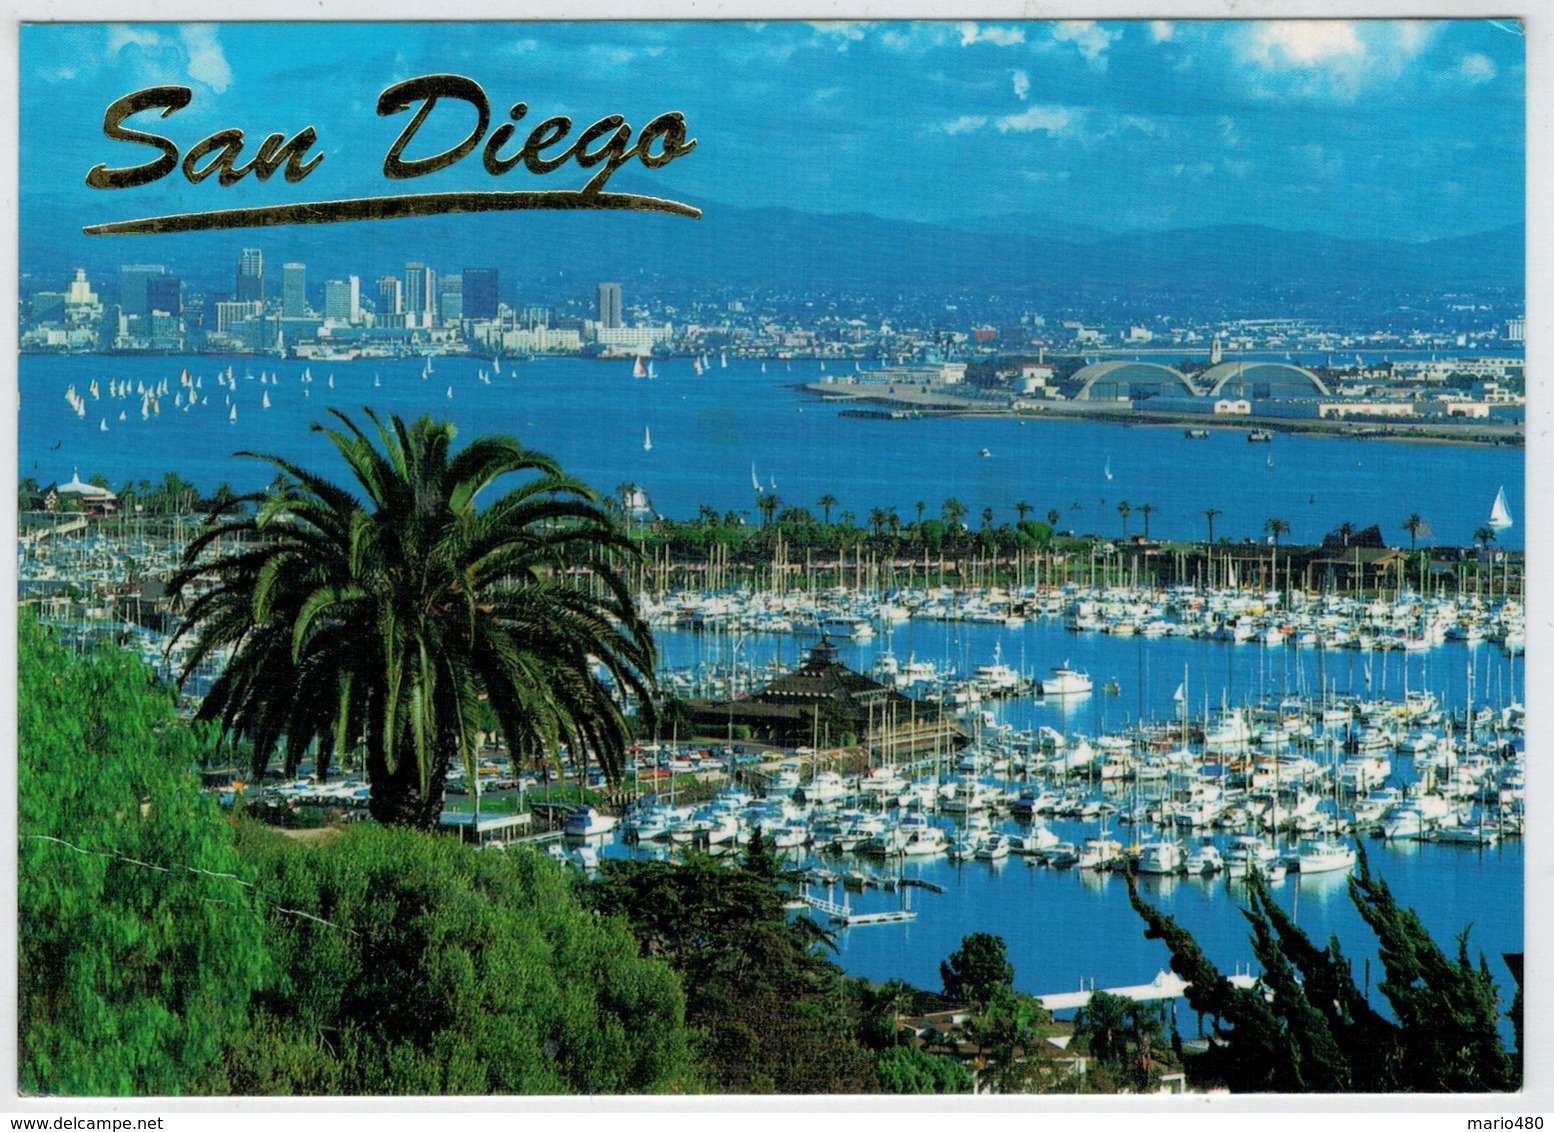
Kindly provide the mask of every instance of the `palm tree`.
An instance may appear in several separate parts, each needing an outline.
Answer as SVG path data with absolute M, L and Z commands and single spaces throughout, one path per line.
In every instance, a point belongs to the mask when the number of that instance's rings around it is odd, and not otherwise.
M 1057 525 L 1061 517 L 1060 513 L 1057 509 L 1053 508 L 1046 513 L 1046 519 L 1049 526 L 1056 530 Z
M 761 494 L 757 501 L 757 509 L 761 512 L 763 525 L 768 525 L 780 504 L 780 499 L 770 492 Z
M 1121 518 L 1122 524 L 1122 537 L 1126 539 L 1127 535 L 1128 520 L 1132 509 L 1130 504 L 1124 500 L 1117 505 L 1117 510 Z
M 926 509 L 926 503 L 920 499 L 914 505 L 917 517 L 917 524 L 921 526 Z
M 715 508 L 704 504 L 699 506 L 698 511 L 698 518 L 704 527 L 711 527 L 719 524 L 719 515 Z
M 1202 512 L 1206 517 L 1208 525 L 1208 543 L 1211 547 L 1214 542 L 1213 527 L 1214 519 L 1224 512 L 1219 509 L 1211 507 L 1206 509 Z
M 1279 539 L 1281 535 L 1288 534 L 1290 530 L 1290 524 L 1285 520 L 1278 518 L 1270 518 L 1265 521 L 1263 530 L 1272 536 L 1275 546 L 1279 546 Z
M 1483 549 L 1488 550 L 1490 543 L 1496 539 L 1497 533 L 1493 528 L 1486 525 L 1476 529 L 1474 533 L 1474 541 L 1480 544 Z
M 869 511 L 868 523 L 876 536 L 881 535 L 888 520 L 887 512 L 882 508 L 874 508 Z
M 1355 532 L 1355 528 L 1352 522 L 1344 521 L 1337 528 L 1336 532 L 1343 540 L 1343 544 L 1346 548 L 1349 546 L 1351 538 Z
M 830 493 L 826 493 L 819 498 L 818 503 L 823 509 L 824 520 L 825 524 L 829 526 L 831 509 L 837 505 L 838 501 L 836 497 Z
M 941 513 L 946 525 L 951 528 L 957 528 L 967 513 L 967 507 L 957 499 L 952 497 L 946 500 L 942 506 Z
M 994 509 L 990 507 L 984 507 L 982 514 L 982 525 L 984 529 L 990 526 L 994 517 Z
M 1140 506 L 1139 511 L 1143 518 L 1144 524 L 1143 533 L 1146 543 L 1149 539 L 1149 524 L 1150 516 L 1158 510 L 1153 504 L 1146 502 Z
M 445 774 L 459 760 L 473 773 L 483 700 L 515 760 L 569 751 L 574 759 L 596 759 L 610 779 L 618 782 L 631 729 L 610 685 L 634 696 L 651 718 L 655 644 L 634 603 L 620 567 L 638 556 L 590 489 L 562 472 L 553 460 L 503 436 L 480 437 L 453 453 L 454 426 L 424 416 L 408 426 L 396 415 L 383 422 L 368 409 L 377 437 L 368 437 L 343 413 L 330 410 L 343 428 L 315 424 L 347 462 L 361 497 L 279 457 L 249 453 L 283 472 L 285 488 L 248 497 L 257 507 L 253 517 L 216 515 L 188 548 L 169 588 L 174 595 L 211 583 L 194 597 L 174 640 L 194 635 L 183 679 L 220 649 L 233 649 L 197 714 L 252 742 L 256 772 L 279 750 L 291 769 L 314 742 L 319 770 L 362 740 L 373 816 L 383 823 L 431 827 L 441 813 Z M 479 511 L 474 504 L 481 491 L 510 473 L 530 477 Z
M 1410 513 L 1401 524 L 1402 529 L 1409 533 L 1411 541 L 1410 546 L 1411 553 L 1416 549 L 1417 535 L 1428 526 L 1418 513 Z
M 1023 523 L 1027 515 L 1034 510 L 1033 506 L 1027 502 L 1021 501 L 1014 504 L 1014 510 L 1016 511 L 1018 522 Z

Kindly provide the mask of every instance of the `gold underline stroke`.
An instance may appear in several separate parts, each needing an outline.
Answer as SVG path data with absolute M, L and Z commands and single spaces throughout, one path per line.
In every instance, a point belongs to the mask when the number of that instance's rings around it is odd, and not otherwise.
M 467 192 L 412 194 L 168 215 L 94 225 L 82 229 L 88 235 L 163 234 L 297 224 L 312 224 L 391 219 L 460 213 L 524 210 L 616 210 L 661 212 L 699 219 L 702 210 L 676 201 L 634 194 L 586 193 L 577 189 L 503 192 Z

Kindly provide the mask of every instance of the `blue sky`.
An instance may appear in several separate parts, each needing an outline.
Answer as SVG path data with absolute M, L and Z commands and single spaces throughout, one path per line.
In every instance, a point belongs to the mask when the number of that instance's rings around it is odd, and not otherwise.
M 611 186 L 714 205 L 772 205 L 942 223 L 965 215 L 1034 214 L 1063 224 L 1114 231 L 1246 222 L 1355 237 L 1422 239 L 1471 233 L 1521 221 L 1524 213 L 1525 48 L 1519 27 L 1504 21 L 1254 21 L 777 23 L 25 25 L 21 38 L 22 224 L 31 229 L 176 212 L 409 191 L 580 187 L 587 175 L 572 166 L 540 178 L 520 169 L 497 179 L 480 169 L 478 152 L 450 170 L 408 182 L 386 182 L 381 160 L 409 116 L 376 117 L 377 93 L 401 79 L 443 70 L 475 78 L 491 97 L 495 124 L 512 101 L 528 102 L 527 128 L 557 112 L 582 125 L 616 112 L 638 128 L 662 111 L 683 111 L 699 148 L 662 170 L 622 169 Z M 102 137 L 102 112 L 115 97 L 156 83 L 192 86 L 193 104 L 164 121 L 143 114 L 129 124 L 169 136 L 184 149 L 219 128 L 244 128 L 251 153 L 265 133 L 317 127 L 325 161 L 301 184 L 188 185 L 178 173 L 146 188 L 101 192 L 83 185 L 89 166 L 141 164 L 155 153 Z M 474 116 L 460 107 L 437 110 L 410 156 L 427 155 L 464 137 Z

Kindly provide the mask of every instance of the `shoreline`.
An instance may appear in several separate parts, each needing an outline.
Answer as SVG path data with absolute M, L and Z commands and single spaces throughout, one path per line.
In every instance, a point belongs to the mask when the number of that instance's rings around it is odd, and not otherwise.
M 979 404 L 969 399 L 940 394 L 868 392 L 842 393 L 833 385 L 806 383 L 791 387 L 801 392 L 820 397 L 824 403 L 842 406 L 878 405 L 897 410 L 912 410 L 925 416 L 1025 420 L 1089 420 L 1140 427 L 1167 428 L 1195 428 L 1234 432 L 1261 429 L 1273 432 L 1322 434 L 1357 440 L 1393 440 L 1426 443 L 1525 448 L 1525 426 L 1479 423 L 1452 425 L 1435 423 L 1359 422 L 1352 420 L 1300 419 L 1252 414 L 1230 418 L 1220 416 L 1072 407 L 1072 403 L 1052 402 L 1021 410 Z

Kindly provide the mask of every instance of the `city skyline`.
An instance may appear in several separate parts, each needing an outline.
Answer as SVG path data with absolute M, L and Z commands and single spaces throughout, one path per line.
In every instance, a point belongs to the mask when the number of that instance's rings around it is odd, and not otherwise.
M 409 24 L 46 26 L 23 27 L 22 133 L 24 229 L 194 209 L 383 194 L 382 159 L 405 119 L 374 114 L 376 95 L 390 83 L 425 72 L 463 73 L 485 87 L 496 120 L 514 100 L 529 104 L 525 127 L 552 113 L 572 116 L 578 128 L 614 112 L 639 128 L 659 112 L 681 111 L 700 148 L 668 169 L 623 166 L 610 187 L 714 205 L 772 206 L 930 222 L 1013 215 L 1045 217 L 1056 234 L 1249 223 L 1359 237 L 1417 240 L 1467 234 L 1519 222 L 1524 209 L 1524 45 L 1517 25 L 1491 20 L 1167 22 L 1135 21 L 693 24 L 438 24 L 435 35 Z M 141 188 L 104 194 L 84 187 L 84 170 L 100 162 L 130 163 L 150 151 L 107 141 L 99 130 L 108 100 L 164 81 L 189 84 L 192 103 L 157 126 L 184 149 L 214 130 L 239 126 L 252 140 L 315 125 L 325 159 L 303 184 L 190 185 L 177 174 Z M 577 187 L 578 169 L 491 178 L 473 157 L 415 183 L 416 191 Z M 439 111 L 424 133 L 450 146 L 465 134 L 460 108 Z M 347 37 L 355 64 L 347 74 L 335 65 Z M 48 151 L 49 169 L 27 170 L 26 157 Z M 960 170 L 981 171 L 970 195 Z

